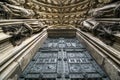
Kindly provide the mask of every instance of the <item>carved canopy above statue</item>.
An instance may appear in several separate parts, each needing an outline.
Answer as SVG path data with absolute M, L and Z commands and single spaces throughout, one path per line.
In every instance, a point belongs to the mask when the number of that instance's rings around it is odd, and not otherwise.
M 83 18 L 90 17 L 87 15 L 89 10 L 93 8 L 95 8 L 99 6 L 103 6 L 105 4 L 110 2 L 112 0 L 31 0 L 33 4 L 37 5 L 33 8 L 35 8 L 36 15 L 35 17 L 39 19 L 42 19 L 43 23 L 50 25 L 76 25 L 78 24 L 79 25 Z M 29 0 L 28 4 L 30 2 Z

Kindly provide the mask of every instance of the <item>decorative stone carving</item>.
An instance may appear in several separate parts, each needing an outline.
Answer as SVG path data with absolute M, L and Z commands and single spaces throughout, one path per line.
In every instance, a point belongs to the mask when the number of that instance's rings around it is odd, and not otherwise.
M 116 18 L 120 17 L 120 2 L 116 2 L 118 3 L 110 4 L 100 8 L 96 8 L 89 11 L 89 13 L 92 17 L 99 18 L 106 18 L 108 17 L 111 18 L 109 17 L 113 18 L 112 17 Z
M 19 45 L 21 44 L 25 37 L 31 36 L 33 30 L 28 24 L 24 23 L 20 23 L 18 24 L 14 24 L 6 25 L 2 26 L 2 28 L 3 32 L 7 34 L 12 36 L 10 39 L 11 42 L 14 46 Z
M 109 3 L 114 0 L 98 0 L 99 3 L 106 3 L 104 4 Z
M 71 20 L 71 17 L 70 17 L 71 15 L 74 15 L 74 17 L 72 19 L 76 19 L 79 20 L 80 18 L 88 18 L 88 17 L 91 17 L 88 15 L 89 10 L 93 9 L 93 8 L 96 8 L 96 7 L 101 7 L 101 6 L 104 6 L 104 5 L 113 2 L 113 0 L 3 0 L 3 2 L 8 2 L 9 4 L 12 4 L 12 7 L 11 6 L 9 7 L 7 6 L 10 11 L 11 8 L 15 8 L 12 13 L 10 12 L 10 14 L 12 14 L 13 15 L 13 12 L 15 16 L 17 16 L 17 19 L 19 17 L 20 18 L 21 17 L 21 18 L 24 18 L 25 17 L 26 18 L 26 16 L 23 16 L 25 12 L 27 14 L 27 13 L 31 13 L 32 12 L 33 13 L 34 12 L 35 15 L 34 15 L 34 17 L 33 17 L 33 15 L 32 15 L 32 18 L 37 18 L 37 19 L 45 19 L 43 20 L 43 23 L 46 23 L 47 25 L 53 25 L 54 24 L 54 21 L 57 21 L 59 25 L 60 24 L 61 25 L 61 22 L 62 24 L 66 24 L 66 22 L 68 22 L 68 25 L 72 25 L 72 24 L 69 24 L 70 23 L 70 21 L 73 21 L 73 24 L 75 24 L 75 22 L 76 20 L 75 21 Z M 24 10 L 19 8 L 16 8 L 15 6 L 13 7 L 13 5 L 22 6 L 23 8 L 25 8 L 25 9 L 30 9 L 30 12 L 29 12 L 29 10 Z M 99 12 L 100 14 L 103 14 L 103 12 L 101 11 Z M 67 19 L 65 16 L 69 15 L 69 17 Z M 120 10 L 118 10 L 119 7 L 116 9 L 116 12 Z M 22 15 L 19 14 L 16 14 L 16 13 L 21 13 L 22 12 Z M 97 16 L 99 15 L 98 13 L 94 13 L 96 15 L 97 14 Z M 58 16 L 58 18 L 56 19 L 55 16 Z M 79 14 L 80 16 L 75 16 Z M 52 16 L 50 19 L 49 16 Z M 118 15 L 118 13 L 115 14 Z M 28 18 L 31 18 L 31 17 L 28 17 Z M 32 9 L 33 11 L 31 11 Z M 16 11 L 18 11 L 16 12 Z M 44 17 L 44 16 L 46 16 Z M 10 8 L 10 9 L 9 8 Z M 22 11 L 23 11 L 23 12 Z M 54 15 L 54 16 L 53 16 Z M 15 18 L 16 18 L 16 17 Z
M 82 22 L 82 27 L 80 27 L 82 31 L 89 32 L 93 34 L 95 36 L 96 36 L 102 40 L 104 40 L 102 41 L 109 45 L 113 45 L 113 44 L 116 40 L 114 34 L 120 33 L 120 23 L 118 22 L 114 23 L 108 22 L 98 22 L 93 19 L 88 19 Z
M 34 14 L 33 10 L 27 9 L 17 6 L 5 3 L 2 3 L 1 1 L 0 5 L 2 12 L 3 12 L 10 15 L 9 17 L 12 18 L 14 17 L 15 18 L 31 18 L 35 15 Z M 11 17 L 11 16 L 12 16 L 13 17 Z

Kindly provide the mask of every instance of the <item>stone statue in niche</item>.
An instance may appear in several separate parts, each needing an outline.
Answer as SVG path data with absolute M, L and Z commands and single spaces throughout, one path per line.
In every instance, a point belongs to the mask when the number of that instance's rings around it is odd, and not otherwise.
M 41 32 L 44 28 L 47 28 L 47 25 L 43 25 L 41 22 L 37 21 L 34 21 L 28 24 L 29 23 L 21 23 L 23 22 L 19 23 L 12 23 L 8 25 L 2 25 L 1 27 L 4 33 L 10 35 L 11 35 L 10 42 L 15 46 L 20 45 L 23 41 L 25 39 L 28 37 L 29 37 L 34 34 Z
M 5 34 L 11 35 L 11 38 L 9 39 L 10 41 L 13 45 L 14 46 L 20 45 L 26 37 L 28 37 L 32 35 L 32 33 L 33 29 L 30 27 L 32 26 L 30 26 L 26 23 L 13 23 L 15 24 L 11 24 L 2 26 L 2 29 Z
M 5 12 L 4 13 L 9 15 L 9 18 L 31 18 L 35 15 L 34 14 L 33 10 L 23 8 L 23 7 L 12 5 L 4 2 L 0 2 L 0 4 L 1 12 Z
M 90 32 L 91 33 L 95 36 L 102 40 L 104 42 L 109 45 L 113 45 L 116 40 L 114 35 L 120 33 L 120 23 L 118 22 L 110 23 L 112 22 L 99 22 L 93 19 L 88 19 L 82 22 L 82 27 L 80 27 L 82 31 L 86 32 Z
M 9 4 L 19 6 L 23 6 L 24 5 L 26 1 L 24 0 L 1 0 L 0 2 L 5 2 Z
M 116 2 L 116 3 L 106 5 L 106 6 L 98 8 L 93 9 L 89 11 L 89 13 L 92 17 L 99 18 L 120 18 L 120 2 Z

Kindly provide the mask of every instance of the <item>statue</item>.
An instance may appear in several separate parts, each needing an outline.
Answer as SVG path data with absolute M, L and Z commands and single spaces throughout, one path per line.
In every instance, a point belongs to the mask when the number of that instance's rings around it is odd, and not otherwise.
M 109 18 L 107 17 L 115 18 L 119 18 L 120 16 L 120 2 L 117 2 L 113 4 L 109 4 L 105 6 L 100 8 L 96 8 L 89 11 L 89 13 L 92 17 L 99 18 Z
M 5 2 L 12 5 L 19 6 L 23 6 L 25 4 L 25 0 L 0 0 L 0 2 Z
M 28 24 L 29 23 L 14 23 L 7 25 L 3 25 L 1 26 L 4 33 L 12 36 L 10 39 L 10 41 L 13 45 L 14 46 L 20 45 L 26 37 L 30 37 L 33 33 L 34 34 L 41 32 L 44 28 L 47 28 L 47 26 L 43 25 L 41 22 L 37 21 L 33 22 Z
M 109 22 L 98 22 L 93 19 L 88 19 L 84 21 L 83 20 L 81 30 L 83 31 L 92 33 L 92 34 L 100 39 L 104 42 L 109 45 L 113 45 L 113 44 L 115 41 L 116 40 L 114 34 L 120 33 L 120 23 L 118 22 L 113 23 Z
M 12 36 L 10 39 L 10 41 L 13 45 L 14 46 L 20 45 L 25 37 L 28 37 L 32 35 L 33 29 L 26 23 L 13 23 L 15 24 L 11 24 L 2 26 L 2 28 L 3 32 L 7 34 Z
M 1 2 L 0 3 L 0 7 L 2 11 L 3 12 L 10 15 L 10 18 L 31 18 L 35 15 L 34 14 L 33 10 L 27 9 L 17 6 L 16 6 L 9 4 Z

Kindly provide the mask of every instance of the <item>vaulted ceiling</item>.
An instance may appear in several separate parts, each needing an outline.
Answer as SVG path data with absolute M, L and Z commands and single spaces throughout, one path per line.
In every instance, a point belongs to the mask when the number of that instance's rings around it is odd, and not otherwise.
M 34 10 L 34 11 L 36 15 L 33 17 L 40 19 L 41 19 L 41 20 L 44 24 L 51 25 L 79 25 L 82 20 L 87 17 L 89 17 L 88 15 L 88 11 L 93 8 L 100 6 L 104 6 L 102 5 L 109 2 L 112 0 L 26 0 L 26 2 L 25 7 Z

